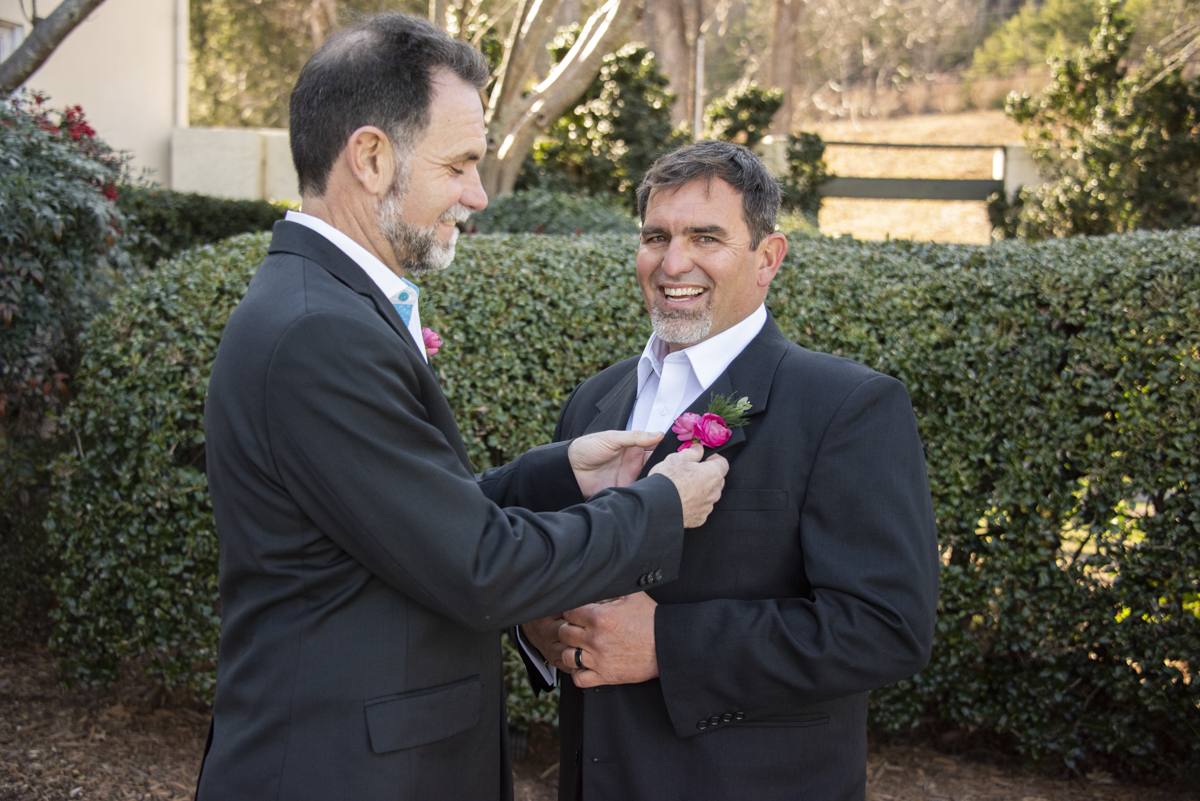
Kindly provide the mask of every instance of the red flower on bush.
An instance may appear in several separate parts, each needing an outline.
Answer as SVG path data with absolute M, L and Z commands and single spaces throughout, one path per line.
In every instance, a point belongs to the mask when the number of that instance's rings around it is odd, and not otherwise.
M 102 189 L 103 193 L 108 200 L 115 202 L 118 198 L 118 194 L 113 183 L 111 182 Z

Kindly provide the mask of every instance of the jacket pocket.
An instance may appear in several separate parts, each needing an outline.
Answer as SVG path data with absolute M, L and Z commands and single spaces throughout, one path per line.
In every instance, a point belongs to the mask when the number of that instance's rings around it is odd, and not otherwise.
M 788 491 L 784 490 L 762 489 L 726 489 L 713 508 L 713 512 L 722 511 L 782 511 L 787 509 Z
M 481 689 L 479 676 L 473 676 L 449 684 L 393 695 L 370 699 L 364 702 L 367 726 L 372 750 L 378 754 L 425 745 L 465 731 L 477 725 L 480 719 Z
M 743 727 L 782 727 L 801 728 L 826 725 L 830 722 L 830 717 L 827 713 L 801 716 L 769 718 L 743 721 L 736 725 Z

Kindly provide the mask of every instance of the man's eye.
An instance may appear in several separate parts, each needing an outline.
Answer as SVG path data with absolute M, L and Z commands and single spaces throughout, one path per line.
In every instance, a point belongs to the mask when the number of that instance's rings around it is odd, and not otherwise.
M 462 175 L 464 174 L 464 170 L 456 167 L 451 166 L 451 169 L 455 175 Z

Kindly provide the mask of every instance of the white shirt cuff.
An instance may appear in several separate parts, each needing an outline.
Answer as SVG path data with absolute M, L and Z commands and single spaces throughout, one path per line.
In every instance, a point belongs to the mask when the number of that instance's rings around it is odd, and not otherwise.
M 557 669 L 546 663 L 540 653 L 526 641 L 520 625 L 516 626 L 518 644 L 538 671 L 548 686 L 553 687 L 557 686 Z

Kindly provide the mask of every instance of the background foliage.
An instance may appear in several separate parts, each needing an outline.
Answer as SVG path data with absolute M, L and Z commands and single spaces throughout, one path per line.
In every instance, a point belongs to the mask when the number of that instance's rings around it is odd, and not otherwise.
M 1183 77 L 1184 60 L 1171 64 L 1149 49 L 1136 69 L 1129 68 L 1131 24 L 1110 4 L 1103 7 L 1091 43 L 1074 54 L 1051 59 L 1051 82 L 1038 97 L 1012 95 L 1007 113 L 1023 126 L 1027 147 L 1046 183 L 1022 192 L 1016 209 L 1008 210 L 1001 220 L 1001 233 L 1035 239 L 1076 234 L 1101 234 L 1139 229 L 1165 229 L 1200 224 L 1200 79 Z
M 75 334 L 98 308 L 108 287 L 130 270 L 131 260 L 121 235 L 125 219 L 116 205 L 116 183 L 123 177 L 123 160 L 94 135 L 79 106 L 52 113 L 43 97 L 23 93 L 0 105 L 0 408 L 0 638 L 7 640 L 40 635 L 50 595 L 47 577 L 54 563 L 36 526 L 44 509 L 45 464 L 63 439 L 55 417 L 64 409 L 77 356 Z
M 769 131 L 774 116 L 783 103 L 782 90 L 763 87 L 752 82 L 744 86 L 735 86 L 709 104 L 704 113 L 704 138 L 736 142 L 752 148 L 759 144 Z
M 57 451 L 75 446 L 58 420 L 74 390 L 73 378 L 80 355 L 76 335 L 103 306 L 111 290 L 161 258 L 201 242 L 222 239 L 240 231 L 268 229 L 286 210 L 264 202 L 225 200 L 127 184 L 123 161 L 92 131 L 79 107 L 51 113 L 44 102 L 25 94 L 9 105 L 0 104 L 0 324 L 0 542 L 0 639 L 45 639 L 48 610 L 54 600 L 49 577 L 57 571 L 57 556 L 47 548 L 43 526 L 49 477 L 46 466 Z
M 685 135 L 672 129 L 667 111 L 675 97 L 666 90 L 667 82 L 649 48 L 642 45 L 627 45 L 605 59 L 601 70 L 580 98 L 573 110 L 556 121 L 536 144 L 525 163 L 517 187 L 595 195 L 606 194 L 621 198 L 632 208 L 635 204 L 635 189 L 654 160 L 688 141 Z M 562 30 L 550 48 L 553 60 L 565 57 L 578 32 L 578 25 Z
M 528 233 L 551 234 L 613 233 L 637 234 L 640 229 L 638 222 L 627 207 L 611 196 L 584 197 L 539 189 L 529 189 L 490 199 L 487 207 L 483 211 L 472 214 L 465 226 L 473 233 Z
M 973 247 L 796 237 L 768 302 L 786 335 L 807 346 L 852 357 L 907 382 L 926 446 L 945 566 L 934 660 L 918 677 L 873 694 L 872 715 L 877 726 L 952 725 L 1011 735 L 1030 760 L 1079 768 L 1182 777 L 1200 775 L 1195 711 L 1200 695 L 1200 419 L 1200 233 L 1188 231 Z M 185 255 L 127 291 L 88 333 L 81 395 L 68 420 L 81 446 L 55 463 L 59 492 L 51 523 L 64 563 L 54 644 L 80 680 L 111 679 L 117 657 L 149 652 L 163 676 L 207 689 L 215 641 L 215 541 L 204 485 L 200 424 L 207 369 L 225 317 L 263 255 L 268 237 L 256 234 Z M 500 463 L 549 437 L 559 408 L 575 382 L 640 349 L 648 330 L 631 266 L 636 242 L 624 236 L 464 236 L 453 270 L 424 280 L 432 322 L 446 341 L 435 363 L 477 470 Z M 551 710 L 528 705 L 517 680 L 513 686 L 515 723 Z

